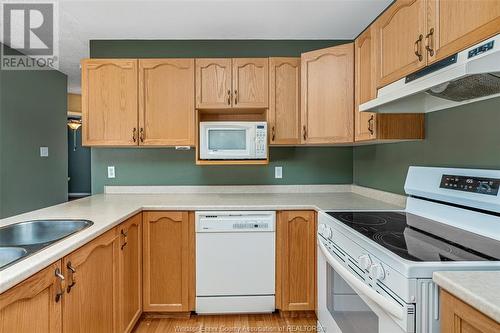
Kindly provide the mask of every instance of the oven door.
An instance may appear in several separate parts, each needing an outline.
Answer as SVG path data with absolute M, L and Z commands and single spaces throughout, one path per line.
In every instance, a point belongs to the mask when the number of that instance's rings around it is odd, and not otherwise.
M 406 333 L 411 332 L 402 328 L 397 322 L 406 314 L 403 307 L 388 300 L 366 285 L 336 259 L 326 248 L 319 239 L 318 244 L 318 264 L 317 268 L 318 290 L 318 320 L 325 333 L 357 333 L 361 332 L 380 333 Z
M 209 123 L 203 124 L 200 128 L 200 147 L 201 145 L 200 156 L 201 159 L 251 159 L 255 158 L 255 126 L 252 124 L 243 124 L 227 122 L 228 123 Z

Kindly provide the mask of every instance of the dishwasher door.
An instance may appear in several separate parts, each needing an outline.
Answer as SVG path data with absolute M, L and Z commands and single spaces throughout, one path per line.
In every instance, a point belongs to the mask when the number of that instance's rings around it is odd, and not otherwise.
M 275 212 L 196 212 L 196 313 L 234 313 L 271 312 L 275 310 Z

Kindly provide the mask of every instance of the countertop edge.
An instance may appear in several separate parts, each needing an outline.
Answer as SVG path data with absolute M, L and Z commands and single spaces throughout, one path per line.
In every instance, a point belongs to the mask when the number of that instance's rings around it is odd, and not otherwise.
M 453 272 L 439 271 L 433 273 L 433 281 L 440 287 L 482 313 L 487 316 L 500 323 L 500 304 L 496 304 L 491 302 L 472 290 L 468 288 L 458 281 L 451 276 L 448 274 L 465 273 L 463 274 L 472 273 L 479 274 L 483 272 Z M 499 281 L 499 291 L 500 289 L 500 279 Z M 487 272 L 491 274 L 491 271 Z

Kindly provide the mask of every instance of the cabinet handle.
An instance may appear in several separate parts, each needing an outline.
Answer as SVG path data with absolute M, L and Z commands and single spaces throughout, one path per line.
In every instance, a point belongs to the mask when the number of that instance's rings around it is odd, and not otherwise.
M 235 96 L 234 97 L 234 102 L 236 106 L 238 102 L 237 91 L 237 90 L 234 91 Z
M 230 105 L 231 103 L 231 92 L 229 89 L 228 91 L 227 94 L 228 92 L 227 104 Z
M 423 36 L 421 33 L 419 37 L 415 42 L 414 45 L 414 52 L 417 57 L 418 57 L 419 61 L 421 61 L 423 60 L 422 51 L 422 44 Z
M 137 130 L 134 126 L 133 131 L 133 138 L 132 136 L 133 142 L 135 142 L 137 141 Z
M 431 28 L 429 32 L 426 36 L 426 47 L 425 47 L 431 57 L 434 56 L 434 28 Z
M 57 290 L 55 298 L 55 301 L 56 303 L 60 301 L 64 293 L 64 288 L 63 284 L 65 279 L 61 272 L 59 268 L 56 268 L 55 271 L 55 276 L 58 278 L 59 282 L 57 286 Z
M 127 234 L 122 228 L 121 233 L 122 236 L 124 241 L 122 245 L 121 244 L 121 249 L 122 251 L 127 244 Z
M 275 139 L 275 127 L 273 124 L 271 131 L 272 135 L 271 133 L 271 141 L 274 141 Z
M 374 126 L 374 115 L 371 115 L 370 119 L 368 121 L 368 130 L 370 133 L 370 135 L 373 135 L 374 133 L 373 124 Z
M 307 132 L 305 124 L 303 127 L 303 139 L 306 140 L 307 138 Z
M 75 276 L 76 270 L 74 267 L 72 267 L 71 261 L 69 261 L 66 266 L 68 270 L 68 280 L 67 293 L 70 293 L 71 289 L 75 286 L 76 282 Z
M 140 130 L 140 135 L 139 133 L 141 143 L 144 143 L 144 128 L 141 127 Z

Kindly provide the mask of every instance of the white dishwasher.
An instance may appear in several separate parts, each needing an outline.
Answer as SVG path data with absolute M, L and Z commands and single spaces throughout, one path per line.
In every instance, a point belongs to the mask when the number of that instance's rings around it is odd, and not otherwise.
M 206 211 L 196 213 L 196 312 L 202 314 L 229 313 L 254 313 L 273 312 L 275 307 L 275 211 Z

